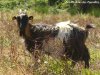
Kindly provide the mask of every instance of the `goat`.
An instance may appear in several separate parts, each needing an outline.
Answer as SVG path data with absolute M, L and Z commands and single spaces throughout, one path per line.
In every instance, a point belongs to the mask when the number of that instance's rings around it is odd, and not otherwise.
M 76 65 L 74 64 L 80 60 L 85 62 L 85 68 L 89 68 L 89 63 L 90 55 L 88 51 L 88 49 L 85 44 L 85 41 L 88 35 L 88 30 L 94 27 L 91 25 L 87 25 L 85 29 L 86 30 L 81 29 L 75 24 L 74 24 L 69 21 L 56 23 L 54 26 L 45 24 L 35 24 L 33 25 L 29 23 L 30 22 L 28 21 L 33 19 L 33 16 L 29 16 L 28 18 L 28 16 L 24 11 L 20 11 L 19 15 L 17 16 L 15 16 L 11 19 L 16 20 L 17 20 L 17 22 L 20 32 L 20 36 L 24 38 L 25 39 L 25 43 L 26 47 L 29 52 L 34 53 L 34 51 L 36 48 L 41 49 L 42 49 L 43 41 L 50 38 L 58 38 L 62 41 L 65 48 L 65 51 L 66 57 L 70 58 L 74 61 L 72 61 L 72 65 Z

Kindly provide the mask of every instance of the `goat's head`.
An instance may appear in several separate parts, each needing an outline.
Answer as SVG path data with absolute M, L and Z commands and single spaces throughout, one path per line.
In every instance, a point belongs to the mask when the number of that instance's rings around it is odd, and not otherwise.
M 23 31 L 28 24 L 30 19 L 31 21 L 33 18 L 33 16 L 28 16 L 25 9 L 25 11 L 20 10 L 18 16 L 14 16 L 12 19 L 12 20 L 16 20 L 19 28 L 21 32 L 22 31 Z

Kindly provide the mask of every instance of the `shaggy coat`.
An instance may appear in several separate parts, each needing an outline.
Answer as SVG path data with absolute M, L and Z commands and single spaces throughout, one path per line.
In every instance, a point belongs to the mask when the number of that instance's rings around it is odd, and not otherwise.
M 18 16 L 14 16 L 13 19 L 14 21 L 16 18 L 19 29 L 20 36 L 24 38 L 25 40 L 25 44 L 28 51 L 32 53 L 34 52 L 34 50 L 38 48 L 38 49 L 42 49 L 43 42 L 45 39 L 45 41 L 50 38 L 57 38 L 61 40 L 62 41 L 65 48 L 64 47 L 65 51 L 66 57 L 72 59 L 73 61 L 72 60 L 72 65 L 76 65 L 74 64 L 79 61 L 84 61 L 85 63 L 85 68 L 89 68 L 89 63 L 90 55 L 88 51 L 88 49 L 85 44 L 85 42 L 88 36 L 88 30 L 91 28 L 93 28 L 93 26 L 89 25 L 88 24 L 84 30 L 79 28 L 76 24 L 74 24 L 69 21 L 56 23 L 54 26 L 50 25 L 42 24 L 35 24 L 33 25 L 29 23 L 30 22 L 28 21 L 33 19 L 33 16 L 28 16 L 25 12 L 21 11 L 20 12 Z

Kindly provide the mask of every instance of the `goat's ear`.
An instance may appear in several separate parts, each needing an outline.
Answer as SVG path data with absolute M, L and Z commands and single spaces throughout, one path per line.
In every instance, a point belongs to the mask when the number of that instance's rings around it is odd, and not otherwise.
M 33 16 L 29 16 L 29 20 L 33 20 Z
M 16 16 L 12 17 L 12 20 L 15 20 L 16 18 Z

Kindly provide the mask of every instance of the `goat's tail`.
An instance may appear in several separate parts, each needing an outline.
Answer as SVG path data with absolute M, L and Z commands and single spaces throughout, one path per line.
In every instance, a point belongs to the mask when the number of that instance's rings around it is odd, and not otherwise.
M 87 24 L 85 28 L 86 29 L 96 28 L 95 27 L 95 25 L 93 24 Z

